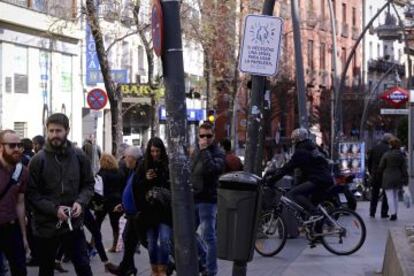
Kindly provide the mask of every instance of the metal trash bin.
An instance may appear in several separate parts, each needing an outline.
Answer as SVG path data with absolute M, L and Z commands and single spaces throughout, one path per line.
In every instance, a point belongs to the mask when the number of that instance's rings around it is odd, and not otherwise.
M 220 259 L 239 262 L 248 262 L 252 260 L 258 221 L 261 203 L 260 182 L 261 178 L 251 173 L 241 171 L 239 172 L 233 172 L 223 175 L 219 178 L 218 197 L 217 230 L 217 255 Z

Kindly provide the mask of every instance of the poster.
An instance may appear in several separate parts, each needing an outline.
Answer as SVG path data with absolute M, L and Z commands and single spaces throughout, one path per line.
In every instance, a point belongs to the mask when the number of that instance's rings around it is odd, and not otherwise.
M 361 142 L 340 142 L 339 145 L 339 164 L 341 172 L 347 174 L 351 173 L 355 175 L 355 182 L 362 182 L 364 178 L 365 170 L 365 143 Z

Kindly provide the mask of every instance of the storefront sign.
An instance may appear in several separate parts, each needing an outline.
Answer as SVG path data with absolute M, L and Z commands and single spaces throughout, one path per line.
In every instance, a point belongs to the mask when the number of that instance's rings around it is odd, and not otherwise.
M 87 24 L 86 27 L 86 81 L 87 85 L 94 85 L 98 83 L 103 83 L 103 79 L 97 54 L 96 49 L 95 43 L 89 24 Z M 115 83 L 123 83 L 128 82 L 128 70 L 124 69 L 114 69 L 116 70 L 111 70 L 111 74 L 112 78 Z
M 339 159 L 340 171 L 346 174 L 351 173 L 355 175 L 355 181 L 363 181 L 364 177 L 365 169 L 365 143 L 357 142 L 340 142 L 339 145 Z

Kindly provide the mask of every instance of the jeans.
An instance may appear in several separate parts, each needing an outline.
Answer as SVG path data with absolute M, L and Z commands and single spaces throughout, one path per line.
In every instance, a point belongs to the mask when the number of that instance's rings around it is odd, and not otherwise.
M 150 228 L 147 231 L 148 250 L 150 259 L 150 263 L 154 265 L 168 265 L 169 261 L 169 257 L 171 248 L 171 239 L 172 231 L 170 226 L 161 223 L 158 226 Z
M 370 214 L 371 216 L 375 216 L 376 211 L 380 193 L 381 189 L 381 183 L 375 182 L 377 183 L 373 183 L 372 188 L 371 195 L 370 210 Z M 388 213 L 389 208 L 386 194 L 384 191 L 383 194 L 381 209 L 381 214 L 382 216 L 386 216 Z
M 15 223 L 9 224 L 0 225 L 0 251 L 2 251 L 4 255 L 7 259 L 10 267 L 11 275 L 16 276 L 23 276 L 27 275 L 25 253 L 21 231 L 17 220 Z
M 55 258 L 57 253 L 58 246 L 62 245 L 65 252 L 73 263 L 77 275 L 82 276 L 91 276 L 92 274 L 88 256 L 85 236 L 83 230 L 79 229 L 74 230 L 58 236 L 47 238 L 43 238 L 37 237 L 39 245 L 43 245 L 39 253 L 39 276 L 45 276 L 54 275 Z
M 398 211 L 398 189 L 385 189 L 384 191 L 386 195 L 388 201 L 389 209 L 391 215 L 397 215 Z
M 85 209 L 84 216 L 84 223 L 85 227 L 89 230 L 93 238 L 95 243 L 95 247 L 99 255 L 102 262 L 107 262 L 108 260 L 102 240 L 102 235 L 95 219 L 93 215 L 89 209 Z
M 206 266 L 208 275 L 213 275 L 217 274 L 217 261 L 216 228 L 217 204 L 213 203 L 198 203 L 195 205 L 196 215 L 196 227 L 198 227 L 200 231 L 201 238 L 206 245 L 207 249 L 206 256 Z
M 314 183 L 309 181 L 306 181 L 294 187 L 288 192 L 287 196 L 297 203 L 307 211 L 312 214 L 316 212 L 317 208 L 314 206 L 309 198 L 309 196 L 314 194 L 319 190 L 318 186 Z
M 135 269 L 134 257 L 135 255 L 136 249 L 139 244 L 139 235 L 138 230 L 136 226 L 136 217 L 133 215 L 127 215 L 126 217 L 127 221 L 123 233 L 124 251 L 121 263 L 119 264 L 120 271 L 127 271 L 131 269 Z

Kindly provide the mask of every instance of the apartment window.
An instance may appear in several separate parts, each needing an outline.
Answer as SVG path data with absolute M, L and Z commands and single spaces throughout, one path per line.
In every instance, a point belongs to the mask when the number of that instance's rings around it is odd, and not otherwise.
M 20 138 L 24 138 L 28 136 L 27 129 L 27 122 L 14 122 L 14 130 L 16 133 Z
M 109 67 L 112 68 L 114 67 L 114 50 L 115 46 L 111 46 L 111 50 L 110 48 L 107 55 L 107 59 Z M 110 35 L 108 34 L 107 33 L 104 37 L 104 42 L 106 50 L 111 44 L 112 40 L 113 41 Z
M 326 49 L 325 43 L 321 43 L 320 48 L 320 68 L 321 70 L 325 70 L 326 68 L 326 57 L 325 53 Z
M 27 47 L 23 47 L 17 46 L 15 47 L 14 56 L 14 92 L 17 93 L 28 93 L 28 51 Z
M 342 3 L 342 22 L 345 23 L 347 22 L 346 11 L 346 3 Z
M 72 57 L 69 55 L 62 55 L 61 72 L 61 91 L 65 93 L 71 93 L 72 91 Z
M 386 45 L 384 45 L 383 52 L 385 54 L 383 54 L 385 58 L 388 54 L 388 46 Z
M 352 9 L 352 26 L 356 27 L 354 26 L 358 25 L 356 23 L 356 9 L 354 6 Z
M 336 15 L 336 7 L 335 0 L 332 0 L 332 5 L 334 14 Z
M 354 55 L 352 61 L 353 74 L 354 76 L 358 74 L 356 74 L 357 72 L 357 62 L 356 55 Z
M 379 42 L 377 45 L 377 58 L 381 56 L 381 52 L 380 54 L 381 50 L 381 46 Z
M 347 48 L 343 47 L 341 49 L 341 57 L 342 69 L 346 68 L 345 67 L 346 59 L 347 56 L 346 55 L 346 49 Z
M 369 59 L 373 59 L 373 44 L 371 40 L 369 43 Z
M 138 49 L 138 71 L 140 75 L 144 75 L 145 74 L 144 59 L 144 48 L 141 46 L 139 46 Z
M 308 40 L 308 65 L 309 69 L 313 70 L 314 69 L 313 58 L 313 40 Z
M 130 65 L 130 58 L 129 43 L 127 41 L 123 41 L 122 44 L 122 50 L 121 67 L 124 69 L 128 69 Z

